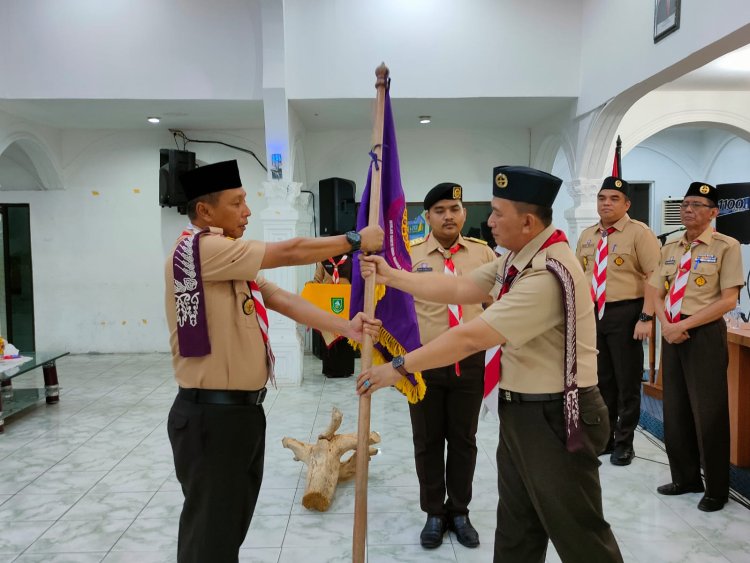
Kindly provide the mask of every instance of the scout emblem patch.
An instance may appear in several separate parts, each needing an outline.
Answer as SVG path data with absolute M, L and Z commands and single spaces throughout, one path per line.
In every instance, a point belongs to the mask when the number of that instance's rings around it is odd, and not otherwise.
M 706 281 L 704 277 L 703 276 L 699 276 L 699 277 L 695 279 L 695 283 L 700 287 L 701 287 L 706 284 Z
M 618 180 L 615 181 L 615 185 L 617 188 L 621 188 L 623 184 L 622 185 L 622 181 L 618 179 Z
M 331 308 L 332 312 L 336 314 L 340 314 L 344 309 L 344 297 L 331 297 Z
M 453 189 L 453 198 L 454 200 L 463 198 L 462 197 L 461 188 L 460 186 L 455 186 Z
M 583 259 L 583 264 L 585 270 L 588 266 L 588 258 L 584 256 Z
M 242 308 L 245 315 L 250 315 L 253 313 L 254 309 L 254 303 L 252 297 L 246 297 L 246 298 L 243 303 Z
M 502 173 L 500 173 L 496 175 L 495 179 L 495 183 L 498 188 L 506 188 L 508 185 L 508 180 L 506 175 Z
M 624 262 L 624 260 L 622 257 L 618 256 L 614 261 L 614 262 L 617 266 L 621 266 Z
M 708 194 L 710 192 L 710 188 L 706 185 L 702 185 L 699 189 L 700 193 L 706 195 L 704 194 Z
M 667 280 L 665 280 L 664 284 L 665 290 L 669 291 L 669 281 Z

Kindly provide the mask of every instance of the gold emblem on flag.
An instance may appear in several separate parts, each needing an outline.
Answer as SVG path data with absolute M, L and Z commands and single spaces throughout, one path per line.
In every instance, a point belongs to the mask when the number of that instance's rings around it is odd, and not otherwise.
M 624 262 L 624 259 L 621 257 L 619 256 L 615 258 L 614 262 L 617 266 L 621 266 Z
M 254 303 L 252 297 L 247 297 L 243 303 L 243 306 L 242 306 L 244 314 L 249 315 L 253 314 L 254 308 Z
M 622 181 L 618 179 L 618 180 L 615 181 L 615 185 L 617 188 L 621 188 L 623 184 L 622 185 Z
M 706 284 L 706 280 L 703 276 L 699 276 L 699 277 L 695 279 L 695 283 L 700 287 L 701 287 Z
M 454 186 L 453 189 L 453 199 L 461 199 L 462 197 L 461 190 L 462 190 L 460 186 Z
M 699 189 L 700 193 L 705 195 L 706 193 L 707 195 L 710 191 L 710 190 L 709 186 L 705 185 L 702 185 Z
M 498 188 L 506 188 L 508 185 L 508 179 L 506 175 L 502 173 L 500 173 L 496 175 L 495 179 L 495 183 Z

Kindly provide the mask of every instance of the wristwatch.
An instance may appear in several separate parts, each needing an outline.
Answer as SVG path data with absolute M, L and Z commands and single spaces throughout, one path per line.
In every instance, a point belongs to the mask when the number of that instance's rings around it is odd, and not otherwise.
M 638 320 L 641 322 L 648 322 L 653 321 L 654 317 L 653 315 L 649 315 L 645 313 L 641 312 Z
M 392 362 L 392 367 L 402 375 L 407 377 L 410 373 L 404 368 L 405 359 L 403 355 L 398 355 L 393 358 Z
M 361 245 L 361 236 L 358 232 L 354 231 L 350 231 L 345 234 L 347 240 L 351 246 L 351 251 L 356 251 L 360 249 Z

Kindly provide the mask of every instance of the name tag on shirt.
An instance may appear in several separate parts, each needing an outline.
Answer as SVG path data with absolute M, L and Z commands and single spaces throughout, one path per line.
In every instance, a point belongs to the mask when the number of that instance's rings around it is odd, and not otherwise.
M 417 266 L 416 272 L 432 272 L 433 268 L 427 264 L 426 263 L 422 263 Z
M 698 261 L 702 263 L 717 263 L 717 257 L 714 255 L 701 255 L 696 258 L 696 261 Z
M 664 262 L 665 265 L 672 265 L 676 263 L 676 261 L 675 257 L 671 257 L 667 259 Z

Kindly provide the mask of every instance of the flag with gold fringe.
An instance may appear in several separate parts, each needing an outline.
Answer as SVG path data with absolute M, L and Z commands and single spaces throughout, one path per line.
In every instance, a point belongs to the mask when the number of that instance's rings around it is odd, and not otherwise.
M 366 185 L 357 216 L 357 230 L 361 229 L 368 225 L 370 190 L 373 167 L 381 167 L 381 206 L 379 212 L 379 223 L 385 234 L 383 256 L 391 267 L 411 272 L 411 260 L 409 252 L 409 237 L 405 198 L 401 182 L 395 131 L 389 91 L 386 89 L 383 130 L 382 162 L 378 162 L 374 152 L 370 153 L 371 158 Z M 373 343 L 373 363 L 380 364 L 391 361 L 393 357 L 404 354 L 417 348 L 421 345 L 413 297 L 409 294 L 393 288 L 378 285 L 376 289 L 376 303 L 375 316 L 383 322 L 377 341 Z M 400 380 L 396 387 L 413 404 L 424 398 L 426 387 L 420 372 Z M 360 274 L 359 259 L 353 262 L 350 316 L 354 316 L 364 308 L 364 281 Z M 356 348 L 357 343 L 350 341 Z

